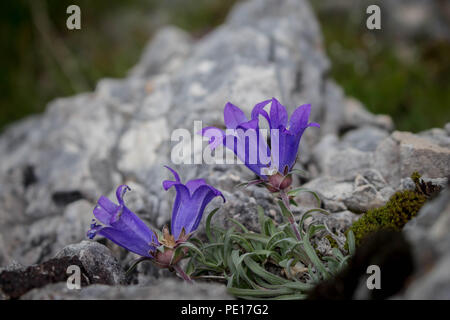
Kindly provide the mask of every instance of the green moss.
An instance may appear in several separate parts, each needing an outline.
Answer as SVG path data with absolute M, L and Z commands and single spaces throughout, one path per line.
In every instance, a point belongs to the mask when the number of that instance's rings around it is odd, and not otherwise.
M 325 238 L 329 240 L 327 241 L 329 241 L 332 248 L 339 248 L 338 243 L 337 244 L 336 240 L 333 239 L 331 235 L 326 235 Z
M 406 223 L 416 215 L 427 199 L 429 197 L 424 192 L 416 187 L 416 190 L 404 190 L 395 193 L 384 206 L 370 210 L 362 217 L 351 226 L 349 230 L 352 230 L 355 236 L 356 245 L 360 244 L 364 238 L 373 233 L 380 230 L 389 230 L 400 231 Z M 416 171 L 411 177 L 418 186 L 419 184 L 420 176 Z

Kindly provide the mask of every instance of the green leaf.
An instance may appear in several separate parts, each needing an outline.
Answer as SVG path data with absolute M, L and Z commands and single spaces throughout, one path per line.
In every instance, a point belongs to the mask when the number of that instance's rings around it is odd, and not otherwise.
M 283 284 L 287 282 L 288 282 L 288 280 L 273 274 L 269 272 L 262 267 L 252 259 L 249 257 L 245 257 L 244 260 L 245 264 L 249 267 L 249 269 L 257 275 L 262 278 L 266 281 L 272 284 Z
M 217 247 L 223 247 L 224 244 L 223 243 L 215 242 L 217 243 L 212 243 L 204 245 L 202 248 L 204 250 L 206 250 L 210 248 Z
M 304 291 L 308 291 L 312 289 L 314 286 L 314 285 L 301 282 L 297 281 L 291 281 L 293 282 L 289 282 L 283 285 L 284 287 L 296 290 Z
M 307 294 L 305 294 L 297 293 L 297 294 L 279 295 L 273 298 L 273 300 L 302 300 L 307 298 Z
M 287 174 L 296 174 L 304 177 L 307 178 L 309 177 L 309 172 L 308 172 L 305 170 L 298 169 L 294 169 L 292 170 Z
M 277 231 L 279 232 L 274 233 L 270 238 L 268 241 L 267 246 L 267 250 L 271 250 L 271 248 L 270 248 L 274 241 L 276 241 L 276 240 L 279 236 L 283 236 L 284 234 L 284 232 L 282 231 Z
M 218 210 L 220 208 L 215 208 L 217 209 L 212 210 L 208 215 L 206 220 L 205 231 L 209 241 L 212 242 L 214 241 L 213 237 L 211 233 L 211 220 L 214 215 Z
M 251 287 L 256 288 L 257 288 L 256 284 L 248 277 L 245 270 L 243 269 L 242 264 L 242 260 L 240 256 L 239 257 L 239 252 L 238 250 L 234 250 L 231 255 L 232 261 L 236 270 L 237 276 L 238 274 L 237 281 L 238 285 L 239 283 L 239 277 L 242 277 Z
M 255 233 L 249 233 L 245 234 L 242 234 L 241 236 L 247 239 L 256 241 L 260 242 L 266 246 L 269 240 L 269 236 L 268 238 L 267 236 Z
M 290 258 L 292 259 L 289 259 L 286 263 L 284 268 L 287 273 L 290 279 L 291 278 L 296 278 L 292 275 L 291 270 L 291 265 L 294 261 L 296 259 Z
M 264 229 L 263 229 L 266 236 L 270 237 L 275 233 L 278 231 L 277 228 L 274 223 L 272 219 L 268 218 L 264 223 Z
M 253 251 L 254 249 L 254 248 L 250 242 L 242 236 L 237 234 L 232 234 L 231 237 L 231 239 L 237 242 L 237 244 L 241 246 L 244 250 L 249 251 Z
M 291 205 L 298 207 L 298 204 L 294 199 L 290 198 L 289 201 Z
M 193 244 L 189 242 L 185 242 L 180 244 L 179 244 L 176 250 L 181 250 L 181 248 L 187 247 L 188 249 L 193 250 L 196 254 L 200 256 L 203 261 L 205 261 L 205 257 L 203 253 L 198 247 Z
M 317 202 L 317 206 L 320 207 L 321 207 L 321 200 L 317 193 L 307 188 L 302 187 L 298 187 L 298 188 L 293 189 L 288 192 L 288 195 L 294 197 L 301 193 L 305 192 L 309 193 L 313 195 Z
M 228 292 L 233 295 L 235 296 L 242 297 L 247 297 L 245 296 L 252 297 L 264 298 L 275 297 L 281 295 L 293 293 L 290 289 L 284 288 L 272 290 L 264 289 L 247 289 L 237 288 L 231 287 L 233 288 L 228 288 Z
M 261 179 L 258 179 L 254 180 L 243 182 L 235 186 L 235 188 L 240 188 L 245 186 L 246 188 L 249 185 L 257 184 L 255 185 L 262 183 Z M 256 183 L 259 182 L 261 183 Z
M 190 258 L 186 266 L 186 271 L 185 271 L 188 275 L 192 275 L 193 274 L 195 270 L 195 266 L 194 261 L 196 259 Z
M 350 255 L 353 256 L 355 252 L 355 238 L 354 234 L 352 230 L 349 230 L 347 234 L 347 240 L 349 252 Z
M 228 264 L 228 259 L 230 258 L 232 247 L 231 235 L 234 231 L 234 226 L 227 231 L 227 232 L 224 239 L 224 245 L 223 252 L 224 262 L 226 262 L 226 267 Z
M 258 204 L 257 209 L 258 215 L 258 219 L 260 224 L 261 232 L 264 230 L 264 224 L 266 217 L 264 213 L 264 209 L 260 206 Z
M 310 260 L 316 268 L 316 269 L 320 271 L 325 279 L 326 279 L 330 276 L 329 272 L 328 272 L 320 259 L 317 255 L 314 249 L 310 243 L 309 240 L 309 235 L 308 232 L 304 240 L 303 245 L 304 249 Z
M 281 209 L 282 215 L 288 219 L 293 219 L 293 215 L 289 209 L 287 208 L 283 202 L 284 201 L 279 200 L 278 203 L 278 204 Z
M 126 276 L 128 276 L 137 266 L 139 264 L 142 262 L 147 260 L 151 260 L 151 259 L 146 257 L 142 257 L 140 258 L 139 258 L 134 261 L 133 262 L 129 269 L 126 272 Z
M 235 219 L 231 218 L 228 218 L 226 219 L 232 222 L 237 226 L 242 229 L 242 230 L 244 233 L 248 233 L 249 232 L 247 228 L 241 223 Z

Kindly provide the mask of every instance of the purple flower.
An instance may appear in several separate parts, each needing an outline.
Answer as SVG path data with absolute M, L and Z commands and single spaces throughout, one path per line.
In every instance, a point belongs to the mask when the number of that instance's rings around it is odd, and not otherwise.
M 94 219 L 90 229 L 86 235 L 91 239 L 98 235 L 104 236 L 115 243 L 141 256 L 146 257 L 153 258 L 153 254 L 158 246 L 160 245 L 156 236 L 143 221 L 138 218 L 134 213 L 125 206 L 123 198 L 125 194 L 130 188 L 125 185 L 120 185 L 116 191 L 116 196 L 118 200 L 118 205 L 114 203 L 104 196 L 100 197 L 96 206 L 93 211 L 95 218 L 102 224 L 98 224 Z
M 197 228 L 201 219 L 206 206 L 215 196 L 220 196 L 225 200 L 221 192 L 206 183 L 203 179 L 191 180 L 184 185 L 180 181 L 178 174 L 172 169 L 167 167 L 175 175 L 175 181 L 164 181 L 163 185 L 166 190 L 174 186 L 177 192 L 173 208 L 171 228 L 171 235 L 166 225 L 158 238 L 152 230 L 130 210 L 125 206 L 123 198 L 126 191 L 131 189 L 124 184 L 117 188 L 116 193 L 119 205 L 114 203 L 104 196 L 99 198 L 98 203 L 93 212 L 95 217 L 87 236 L 91 239 L 98 235 L 103 236 L 134 253 L 153 260 L 159 267 L 167 267 L 176 265 L 183 255 L 173 257 L 174 249 L 180 244 L 187 241 L 190 236 Z
M 228 102 L 225 107 L 224 112 L 224 121 L 227 128 L 227 132 L 214 127 L 207 127 L 202 129 L 201 134 L 206 137 L 210 138 L 210 145 L 211 149 L 215 149 L 218 145 L 222 144 L 229 149 L 233 151 L 240 160 L 251 170 L 256 174 L 264 178 L 262 171 L 270 165 L 270 150 L 261 134 L 257 117 L 248 120 L 244 112 L 232 103 Z M 255 108 L 264 107 L 268 100 L 256 105 Z
M 221 192 L 208 184 L 202 179 L 190 180 L 185 184 L 181 183 L 180 178 L 177 172 L 169 167 L 165 166 L 174 174 L 175 181 L 167 180 L 162 183 L 165 190 L 175 187 L 176 192 L 176 196 L 172 212 L 171 232 L 175 239 L 183 238 L 185 234 L 187 237 L 197 229 L 205 208 L 210 201 L 217 196 L 221 196 L 225 202 L 225 199 Z
M 242 110 L 228 102 L 224 110 L 224 121 L 228 130 L 225 132 L 217 128 L 211 127 L 204 128 L 201 132 L 203 136 L 210 138 L 210 147 L 213 149 L 221 144 L 233 151 L 246 166 L 264 180 L 268 180 L 268 173 L 267 169 L 276 169 L 276 171 L 285 175 L 291 170 L 296 161 L 300 140 L 305 129 L 311 126 L 320 127 L 316 122 L 308 123 L 312 105 L 308 104 L 299 107 L 293 112 L 289 121 L 286 109 L 277 99 L 273 98 L 254 105 L 249 121 Z M 259 116 L 261 115 L 266 119 L 270 128 L 271 150 L 267 145 L 265 140 L 260 133 L 259 126 Z M 264 108 L 271 102 L 270 112 L 268 113 Z M 229 133 L 230 129 L 235 133 L 233 134 Z M 254 137 L 258 140 L 249 140 Z M 253 131 L 253 135 L 249 134 Z
M 295 109 L 291 116 L 288 125 L 288 114 L 285 108 L 277 99 L 273 98 L 265 102 L 271 102 L 270 115 L 264 110 L 264 106 L 255 106 L 252 112 L 252 119 L 258 119 L 259 115 L 264 116 L 268 121 L 271 131 L 271 140 L 273 140 L 277 146 L 278 153 L 271 153 L 273 161 L 279 165 L 277 167 L 280 172 L 286 174 L 292 169 L 296 161 L 300 141 L 305 129 L 311 126 L 320 127 L 319 123 L 309 122 L 308 123 L 311 111 L 311 105 L 309 104 L 302 105 Z

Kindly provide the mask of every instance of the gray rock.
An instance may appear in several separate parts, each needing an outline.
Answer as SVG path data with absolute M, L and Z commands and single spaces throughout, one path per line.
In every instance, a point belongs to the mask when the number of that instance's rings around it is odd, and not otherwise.
M 366 181 L 371 184 L 378 190 L 380 190 L 388 186 L 386 181 L 385 180 L 382 176 L 380 172 L 376 170 L 371 168 L 372 169 L 368 169 L 361 171 L 361 175 L 364 179 Z M 355 185 L 362 185 L 366 183 L 357 183 L 357 178 L 359 177 L 358 175 L 355 179 Z
M 352 128 L 356 128 L 366 126 L 373 126 L 381 128 L 388 131 L 392 131 L 394 129 L 394 125 L 392 120 L 389 116 L 385 115 L 375 115 L 371 113 L 357 100 L 353 98 L 347 98 L 345 102 L 345 106 L 343 110 L 345 117 L 345 122 L 343 127 Z
M 360 213 L 367 212 L 367 210 L 379 207 L 383 205 L 386 201 L 382 195 L 377 191 L 375 187 L 369 184 L 364 184 L 366 185 L 357 186 L 353 191 L 351 196 L 344 200 L 344 203 L 349 210 L 353 212 Z
M 118 300 L 208 300 L 212 299 L 219 300 L 229 300 L 233 298 L 227 294 L 225 285 L 198 282 L 192 285 L 185 283 L 180 280 L 170 279 L 154 281 L 151 285 L 145 286 L 117 286 L 113 287 L 105 285 L 93 285 L 77 290 L 68 290 L 66 284 L 60 283 L 52 284 L 42 288 L 32 290 L 20 298 L 23 300 L 90 300 L 95 299 Z
M 335 135 L 326 135 L 321 140 L 313 149 L 313 160 L 317 161 L 322 175 L 338 177 L 354 178 L 358 172 L 363 171 L 369 168 L 372 156 L 372 152 L 365 152 L 352 147 L 341 144 L 337 136 Z
M 62 221 L 61 220 L 56 229 L 56 240 L 62 248 L 69 243 L 76 243 L 86 239 L 86 234 L 89 226 L 93 217 L 92 213 L 94 206 L 93 204 L 85 200 L 80 200 L 70 204 L 65 208 Z
M 323 202 L 323 207 L 332 212 L 342 211 L 347 209 L 355 213 L 360 213 L 365 212 L 370 209 L 384 205 L 394 191 L 387 187 L 383 187 L 382 181 L 374 169 L 363 172 L 372 182 L 379 183 L 377 187 L 373 185 L 361 174 L 356 174 L 356 178 L 340 178 L 324 176 L 314 179 L 302 186 L 316 192 Z M 316 207 L 316 201 L 312 195 L 308 193 L 301 193 L 296 198 L 297 203 L 307 207 Z
M 343 145 L 346 145 L 362 151 L 369 152 L 375 151 L 376 148 L 381 141 L 389 135 L 387 131 L 374 127 L 366 126 L 368 127 L 362 127 L 348 132 L 342 137 L 342 141 Z
M 445 132 L 446 130 L 447 135 L 450 135 L 450 122 L 449 122 L 444 126 Z
M 146 48 L 145 48 L 141 58 L 137 65 L 130 71 L 130 76 L 135 77 L 147 77 L 151 75 L 162 73 L 173 73 L 178 69 L 191 51 L 193 42 L 189 34 L 178 28 L 171 26 L 160 29 Z
M 425 204 L 418 214 L 416 218 L 407 223 L 404 229 L 405 234 L 414 238 L 420 237 L 423 239 L 427 238 L 432 241 L 439 245 L 435 248 L 441 248 L 441 253 L 446 253 L 445 249 L 450 248 L 450 238 L 445 231 L 449 226 L 450 220 L 449 221 L 450 215 L 450 190 L 445 188 L 436 199 Z M 413 241 L 416 243 L 419 241 Z
M 441 147 L 425 139 L 411 133 L 396 131 L 389 137 L 382 141 L 375 152 L 372 161 L 372 166 L 381 172 L 386 181 L 395 188 L 400 184 L 402 178 L 409 177 L 415 170 L 424 176 L 430 178 L 441 178 L 450 175 L 450 149 Z
M 419 212 L 416 218 L 407 223 L 403 231 L 413 248 L 416 270 L 406 290 L 396 298 L 413 299 L 449 299 L 450 295 L 450 275 L 448 271 L 450 266 L 450 237 L 448 231 L 450 227 L 450 190 L 445 188 L 436 199 L 425 204 Z
M 109 285 L 125 284 L 125 275 L 120 264 L 117 260 L 106 247 L 96 242 L 90 241 L 83 241 L 79 243 L 66 246 L 56 254 L 55 258 L 70 257 L 76 256 L 81 262 L 88 273 L 95 279 L 104 279 Z
M 333 177 L 324 176 L 319 178 L 314 179 L 303 185 L 303 187 L 313 191 L 317 193 L 323 203 L 324 208 L 332 212 L 345 211 L 347 208 L 344 203 L 345 199 L 349 198 L 354 190 L 353 183 Z M 295 199 L 296 202 L 305 207 L 317 207 L 317 202 L 311 194 L 307 193 L 300 193 Z
M 408 288 L 406 292 L 401 298 L 412 300 L 450 300 L 450 277 L 449 273 L 450 265 L 450 255 L 447 255 L 440 259 L 433 267 L 433 271 L 427 275 L 413 282 Z
M 431 142 L 436 144 L 444 148 L 450 148 L 450 136 L 446 130 L 445 129 L 437 128 L 434 128 L 418 133 L 419 136 L 431 141 Z

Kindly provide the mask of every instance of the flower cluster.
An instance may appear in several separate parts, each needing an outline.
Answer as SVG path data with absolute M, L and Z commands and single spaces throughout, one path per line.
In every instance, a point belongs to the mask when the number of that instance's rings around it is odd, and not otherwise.
M 283 214 L 287 217 L 298 240 L 300 240 L 300 233 L 295 225 L 293 216 L 289 209 L 289 195 L 287 191 L 292 183 L 292 170 L 296 161 L 300 141 L 305 129 L 311 126 L 320 127 L 317 123 L 309 122 L 311 108 L 309 104 L 300 106 L 294 111 L 289 120 L 286 108 L 273 98 L 254 106 L 249 120 L 242 110 L 230 103 L 225 106 L 224 119 L 227 131 L 212 127 L 204 128 L 200 134 L 209 138 L 210 146 L 213 149 L 222 144 L 227 148 L 233 151 L 244 164 L 259 177 L 255 182 L 265 185 L 270 192 L 279 193 L 282 201 L 280 205 Z M 121 185 L 116 189 L 117 204 L 102 195 L 93 211 L 95 218 L 87 235 L 91 239 L 98 235 L 106 238 L 126 249 L 139 255 L 144 259 L 150 260 L 160 267 L 174 269 L 186 280 L 191 280 L 177 264 L 185 256 L 189 249 L 188 241 L 199 225 L 206 207 L 215 197 L 224 197 L 220 191 L 209 185 L 202 179 L 195 179 L 183 184 L 177 172 L 170 167 L 166 167 L 174 175 L 174 180 L 165 180 L 162 185 L 166 191 L 173 187 L 176 191 L 172 213 L 170 230 L 166 225 L 162 231 L 152 230 L 125 205 L 124 196 L 131 189 L 126 185 Z M 267 121 L 271 136 L 266 137 L 260 129 L 260 116 Z M 270 111 L 264 110 L 270 103 Z
M 243 111 L 231 103 L 227 103 L 224 110 L 224 121 L 227 128 L 226 132 L 214 127 L 207 127 L 202 130 L 202 135 L 209 138 L 210 146 L 213 150 L 221 144 L 234 152 L 238 158 L 264 182 L 270 191 L 275 192 L 290 186 L 292 180 L 289 174 L 295 164 L 301 138 L 307 127 L 321 127 L 316 122 L 309 122 L 311 110 L 311 104 L 306 104 L 298 107 L 292 114 L 289 120 L 286 108 L 276 99 L 272 98 L 255 105 L 252 111 L 250 121 Z M 260 115 L 266 120 L 270 129 L 270 148 L 263 137 L 259 122 Z M 265 111 L 265 107 L 270 104 L 270 112 Z
M 175 257 L 174 250 L 181 244 L 186 242 L 198 226 L 206 206 L 214 197 L 219 196 L 225 199 L 220 191 L 207 184 L 203 179 L 192 180 L 183 185 L 177 172 L 171 168 L 167 167 L 174 175 L 176 181 L 163 181 L 163 186 L 166 191 L 173 186 L 176 190 L 176 196 L 173 208 L 171 224 L 171 234 L 166 226 L 159 236 L 154 232 L 127 207 L 124 202 L 124 195 L 130 188 L 124 184 L 118 187 L 116 193 L 118 205 L 103 196 L 99 198 L 98 203 L 93 212 L 95 217 L 87 234 L 90 239 L 98 235 L 102 236 L 138 255 L 151 259 L 160 267 L 168 267 L 175 266 L 182 257 L 182 255 Z

